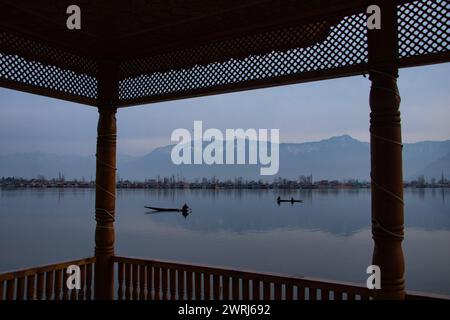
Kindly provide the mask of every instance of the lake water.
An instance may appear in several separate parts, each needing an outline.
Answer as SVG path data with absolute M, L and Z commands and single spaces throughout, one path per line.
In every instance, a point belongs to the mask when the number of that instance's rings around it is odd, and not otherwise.
M 120 255 L 164 259 L 306 276 L 337 280 L 365 283 L 366 277 L 365 271 L 371 260 L 373 245 L 370 228 L 370 190 L 355 190 L 262 191 L 244 190 L 119 190 L 117 200 L 116 235 L 116 253 Z M 83 189 L 58 190 L 54 189 L 30 189 L 26 190 L 0 190 L 0 272 L 21 268 L 92 256 L 94 251 L 94 191 Z M 405 254 L 407 289 L 450 294 L 450 189 L 407 189 L 405 193 L 405 210 L 406 236 L 403 246 Z M 180 207 L 186 201 L 194 210 L 186 219 L 179 213 L 150 214 L 142 206 Z M 292 205 L 288 203 L 277 205 L 275 199 L 278 195 L 303 199 L 304 203 Z

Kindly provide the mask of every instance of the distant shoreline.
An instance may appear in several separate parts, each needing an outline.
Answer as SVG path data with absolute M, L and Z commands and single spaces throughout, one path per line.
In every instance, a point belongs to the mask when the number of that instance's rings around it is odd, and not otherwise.
M 370 187 L 329 187 L 307 188 L 281 187 L 260 188 L 244 187 L 218 187 L 214 188 L 210 187 L 202 188 L 191 188 L 169 187 L 154 188 L 140 187 L 117 187 L 118 190 L 125 190 L 123 189 L 132 190 L 314 190 L 337 189 L 341 190 L 358 189 L 370 189 Z M 0 189 L 6 190 L 21 189 L 68 189 L 66 190 L 75 189 L 82 189 L 95 190 L 95 187 L 87 187 L 65 186 L 47 186 L 43 187 L 29 186 L 0 186 Z
M 260 180 L 245 180 L 242 178 L 228 179 L 223 181 L 215 178 L 210 179 L 204 178 L 192 181 L 178 180 L 174 177 L 167 178 L 149 179 L 142 181 L 119 180 L 116 185 L 117 189 L 163 189 L 216 190 L 224 189 L 229 190 L 268 190 L 272 189 L 281 190 L 285 189 L 294 190 L 335 189 L 370 189 L 372 184 L 368 181 L 359 181 L 355 179 L 350 179 L 342 181 L 336 180 L 322 180 L 314 181 L 311 175 L 307 176 L 301 176 L 296 180 L 291 180 L 283 178 L 276 178 L 271 182 Z M 0 180 L 0 189 L 22 189 L 26 188 L 43 189 L 49 188 L 58 189 L 95 189 L 95 181 L 57 179 L 47 179 L 43 178 L 35 179 L 28 179 L 12 177 L 2 177 Z M 450 188 L 450 181 L 443 177 L 438 182 L 435 178 L 428 182 L 423 176 L 417 180 L 404 182 L 404 187 L 420 189 L 427 188 Z

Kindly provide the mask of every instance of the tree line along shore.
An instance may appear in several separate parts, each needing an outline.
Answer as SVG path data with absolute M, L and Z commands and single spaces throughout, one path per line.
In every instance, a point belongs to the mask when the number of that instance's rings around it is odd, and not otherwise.
M 147 179 L 143 181 L 117 180 L 117 189 L 311 189 L 334 188 L 348 189 L 349 188 L 370 188 L 370 182 L 351 179 L 341 181 L 337 180 L 321 180 L 313 181 L 312 176 L 308 176 L 301 176 L 294 180 L 282 178 L 275 178 L 272 182 L 261 180 L 248 180 L 241 178 L 222 180 L 215 178 L 205 178 L 188 181 L 182 178 L 168 177 L 152 179 Z M 63 177 L 52 179 L 46 179 L 42 177 L 30 179 L 11 177 L 2 177 L 0 181 L 0 186 L 2 189 L 17 188 L 95 188 L 95 181 L 91 181 L 72 179 L 66 179 Z M 439 180 L 433 178 L 429 180 L 423 177 L 410 181 L 405 181 L 403 186 L 414 188 L 446 188 L 450 187 L 450 181 L 442 176 Z

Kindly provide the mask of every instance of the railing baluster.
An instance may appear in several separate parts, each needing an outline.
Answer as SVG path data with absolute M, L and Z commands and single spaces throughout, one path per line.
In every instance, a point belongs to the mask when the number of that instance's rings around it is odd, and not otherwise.
M 138 289 L 139 291 L 138 284 L 138 264 L 131 264 L 132 272 L 132 296 L 133 300 L 137 300 L 138 298 Z
M 70 300 L 77 300 L 78 294 L 78 290 L 75 288 L 74 288 L 70 290 Z
M 12 300 L 14 299 L 15 285 L 15 279 L 9 279 L 11 280 L 7 280 L 6 285 L 6 300 Z
M 155 267 L 154 270 L 154 274 L 155 292 L 155 300 L 162 300 L 161 287 L 161 268 L 159 267 Z
M 195 287 L 195 299 L 197 300 L 201 300 L 202 298 L 202 273 L 198 272 L 197 271 L 194 275 L 194 279 L 195 279 L 194 283 Z
M 4 285 L 4 281 L 0 281 L 0 301 L 4 300 L 3 296 L 4 294 L 4 288 L 3 290 Z
M 44 286 L 45 274 L 42 272 L 41 272 L 37 274 L 37 280 L 36 295 L 36 299 L 41 301 L 44 295 Z
M 223 300 L 230 300 L 230 277 L 228 275 L 224 275 L 222 279 L 223 283 Z
M 168 271 L 166 267 L 162 268 L 162 299 L 164 300 L 168 300 Z
M 32 275 L 28 275 L 27 278 L 27 299 L 30 300 L 34 300 L 35 298 L 35 276 L 34 274 Z
M 52 300 L 53 296 L 54 284 L 54 272 L 53 270 L 51 271 L 46 272 L 45 291 L 45 299 L 48 300 Z
M 130 300 L 131 298 L 131 267 L 132 267 L 130 263 L 126 263 L 125 266 L 125 300 Z
M 117 267 L 118 277 L 117 275 L 118 281 L 118 288 L 117 292 L 118 296 L 118 300 L 123 300 L 123 296 L 124 292 L 123 288 L 124 272 L 124 264 L 121 262 L 119 262 Z
M 169 270 L 170 274 L 170 296 L 171 300 L 177 300 L 176 284 L 177 270 L 175 269 L 171 269 Z
M 263 286 L 264 292 L 263 290 L 264 300 L 271 300 L 271 283 L 269 282 L 263 282 Z
M 217 274 L 213 274 L 213 292 L 214 300 L 220 300 L 221 296 L 221 291 L 220 280 L 221 276 Z
M 19 300 L 23 300 L 24 298 L 25 282 L 25 278 L 23 277 L 19 277 L 17 280 L 17 284 L 16 299 Z M 1 297 L 0 299 L 1 301 Z
M 243 300 L 249 300 L 249 280 L 245 278 L 243 278 L 242 281 L 243 288 L 242 290 Z
M 154 299 L 153 292 L 153 268 L 151 265 L 147 264 L 146 266 L 147 280 L 147 300 L 152 300 Z
M 240 290 L 239 285 L 240 279 L 236 277 L 232 277 L 232 300 L 240 300 Z
M 55 273 L 55 293 L 54 291 L 55 300 L 61 300 L 62 281 L 62 270 L 56 270 Z
M 146 277 L 145 266 L 146 265 L 142 264 L 140 265 L 139 266 L 139 299 L 141 300 L 145 300 L 145 293 L 146 287 L 145 289 L 146 280 L 145 275 Z
M 86 294 L 86 300 L 91 300 L 92 296 L 92 283 L 93 267 L 93 263 L 88 263 L 86 266 L 86 291 L 85 296 Z
M 207 273 L 204 273 L 204 299 L 207 300 L 211 300 L 211 274 Z
M 193 296 L 192 279 L 193 275 L 192 271 L 187 271 L 186 274 L 187 280 L 186 278 L 187 286 L 187 300 L 192 300 Z

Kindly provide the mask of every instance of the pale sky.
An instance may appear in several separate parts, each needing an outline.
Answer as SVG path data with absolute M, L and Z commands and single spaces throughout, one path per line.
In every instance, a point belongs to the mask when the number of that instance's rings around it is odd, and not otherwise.
M 136 156 L 144 155 L 156 147 L 169 144 L 172 131 L 178 128 L 185 128 L 192 132 L 194 120 L 202 120 L 204 129 L 211 128 L 225 129 L 250 128 L 280 129 L 280 141 L 285 142 L 298 142 L 315 141 L 346 133 L 362 141 L 369 141 L 369 106 L 368 101 L 370 81 L 362 76 L 345 78 L 279 87 L 145 105 L 136 107 L 119 109 L 117 116 L 118 122 L 118 153 Z M 6 89 L 0 88 L 0 154 L 9 154 L 19 152 L 43 152 L 61 154 L 91 155 L 95 153 L 97 114 L 96 108 Z M 413 142 L 425 140 L 450 140 L 450 63 L 400 70 L 399 87 L 402 100 L 401 106 L 403 138 L 404 142 Z

